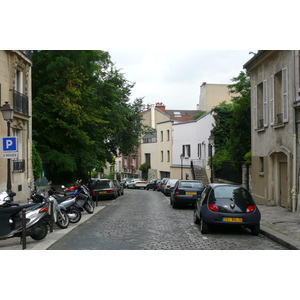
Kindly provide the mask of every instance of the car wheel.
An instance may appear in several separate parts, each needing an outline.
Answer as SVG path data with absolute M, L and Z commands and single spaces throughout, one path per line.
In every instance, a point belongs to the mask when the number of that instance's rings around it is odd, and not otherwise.
M 250 228 L 251 230 L 251 234 L 254 236 L 258 236 L 260 232 L 260 225 L 258 224 Z
M 194 209 L 194 215 L 192 216 L 194 216 L 193 220 L 194 218 L 194 223 L 199 225 L 200 224 L 200 220 L 197 215 L 196 213 L 196 209 Z
M 202 234 L 207 234 L 209 230 L 209 226 L 208 224 L 204 222 L 203 218 L 201 218 L 200 221 L 200 230 Z

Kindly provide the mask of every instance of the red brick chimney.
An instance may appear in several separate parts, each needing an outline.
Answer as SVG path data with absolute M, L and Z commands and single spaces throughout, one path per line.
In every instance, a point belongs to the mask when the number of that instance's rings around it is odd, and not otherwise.
M 161 102 L 156 103 L 156 106 L 154 106 L 158 109 L 159 109 L 165 113 L 166 111 L 165 105 Z

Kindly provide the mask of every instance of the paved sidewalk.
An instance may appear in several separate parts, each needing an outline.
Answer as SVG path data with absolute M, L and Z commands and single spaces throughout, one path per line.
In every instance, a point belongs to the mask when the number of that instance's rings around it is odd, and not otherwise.
M 40 241 L 36 241 L 29 237 L 27 237 L 26 242 L 26 250 L 46 250 L 52 245 L 62 238 L 64 236 L 77 227 L 86 222 L 90 218 L 100 211 L 106 207 L 104 206 L 95 207 L 93 214 L 89 214 L 85 212 L 82 212 L 82 217 L 79 222 L 74 224 L 70 223 L 67 229 L 61 229 L 54 224 L 54 229 L 52 233 L 48 232 L 46 238 Z M 0 240 L 0 250 L 22 250 L 23 246 L 20 243 L 20 238 L 15 237 L 17 238 L 13 238 L 5 240 Z
M 258 205 L 262 215 L 261 224 L 261 233 L 271 239 L 275 241 L 289 249 L 296 250 L 300 250 L 300 213 L 298 212 L 293 213 L 284 208 L 273 206 L 275 207 L 270 206 Z M 74 224 L 70 224 L 67 229 L 61 229 L 57 227 L 54 227 L 54 232 L 48 234 L 44 240 L 40 241 L 35 241 L 28 237 L 27 238 L 27 245 L 26 250 L 46 250 L 57 241 L 93 216 L 106 207 L 104 206 L 97 206 L 93 215 L 83 212 L 81 222 Z M 6 240 L 0 240 L 0 250 L 22 250 L 22 244 L 20 244 L 20 238 L 13 238 Z
M 293 213 L 284 208 L 275 206 L 270 206 L 258 205 L 260 211 L 262 216 L 261 221 L 261 233 L 271 239 L 279 243 L 289 249 L 296 250 L 300 250 L 300 212 Z

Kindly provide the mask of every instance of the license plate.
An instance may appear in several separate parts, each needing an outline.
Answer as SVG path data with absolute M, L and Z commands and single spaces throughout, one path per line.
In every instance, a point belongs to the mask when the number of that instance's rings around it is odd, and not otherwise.
M 186 195 L 197 195 L 197 193 L 195 192 L 186 192 Z
M 108 192 L 104 191 L 101 191 L 100 194 L 106 194 Z
M 243 222 L 243 218 L 223 218 L 223 221 L 226 222 L 234 222 L 239 223 Z

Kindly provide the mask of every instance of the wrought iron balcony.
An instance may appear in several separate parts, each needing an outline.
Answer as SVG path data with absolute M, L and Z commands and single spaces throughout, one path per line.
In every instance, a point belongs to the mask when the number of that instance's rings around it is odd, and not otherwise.
M 14 111 L 28 116 L 29 115 L 28 104 L 28 97 L 20 93 L 15 90 L 13 92 L 13 103 Z

